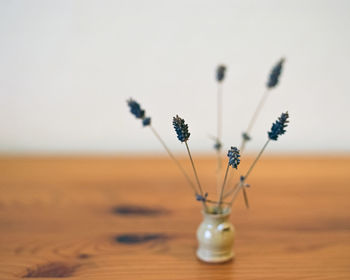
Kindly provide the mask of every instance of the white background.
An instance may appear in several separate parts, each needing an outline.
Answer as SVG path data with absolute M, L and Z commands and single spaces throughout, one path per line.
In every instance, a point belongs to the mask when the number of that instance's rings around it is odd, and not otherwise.
M 213 144 L 207 135 L 216 133 L 216 97 L 215 68 L 219 62 L 228 65 L 227 79 L 224 84 L 224 144 L 239 145 L 241 132 L 245 129 L 264 90 L 267 77 L 273 65 L 283 56 L 287 58 L 280 85 L 272 92 L 252 132 L 253 138 L 248 147 L 255 152 L 263 143 L 270 125 L 282 111 L 288 110 L 292 119 L 287 133 L 269 147 L 269 152 L 300 153 L 341 153 L 350 151 L 349 117 L 350 85 L 350 1 L 245 1 L 131 1 L 26 1 L 0 0 L 0 154 L 60 153 L 99 153 L 110 154 L 142 152 L 146 153 L 163 152 L 162 148 L 148 128 L 144 128 L 128 111 L 126 101 L 130 96 L 138 100 L 152 118 L 155 127 L 174 151 L 183 151 L 184 147 L 177 141 L 171 125 L 172 115 L 179 114 L 189 124 L 191 135 L 190 146 L 196 152 L 210 152 Z

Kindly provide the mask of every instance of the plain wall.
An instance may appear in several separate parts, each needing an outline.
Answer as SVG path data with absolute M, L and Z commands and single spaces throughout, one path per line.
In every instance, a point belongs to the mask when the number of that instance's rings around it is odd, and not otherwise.
M 268 75 L 273 65 L 284 55 L 287 59 L 280 84 L 270 95 L 252 132 L 253 139 L 247 146 L 253 152 L 262 146 L 273 121 L 284 111 L 289 110 L 291 122 L 287 133 L 269 147 L 270 152 L 294 152 L 339 153 L 350 151 L 349 117 L 350 85 L 349 76 L 350 54 L 350 1 L 205 1 L 201 0 L 187 1 L 12 1 L 0 0 L 0 154 L 40 153 L 114 153 L 163 152 L 162 148 L 148 128 L 142 128 L 141 123 L 130 114 L 125 101 L 131 96 L 140 102 L 152 119 L 154 126 L 174 151 L 183 151 L 184 147 L 177 141 L 171 122 L 173 116 L 178 113 L 189 125 L 191 133 L 190 146 L 194 151 L 211 152 L 213 143 L 207 135 L 216 133 L 216 95 L 215 68 L 220 62 L 228 65 L 227 78 L 224 83 L 224 146 L 239 145 L 241 132 L 245 129 L 264 90 Z

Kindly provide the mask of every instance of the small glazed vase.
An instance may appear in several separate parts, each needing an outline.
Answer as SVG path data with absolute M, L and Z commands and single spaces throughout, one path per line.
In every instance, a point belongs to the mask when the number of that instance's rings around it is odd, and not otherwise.
M 235 234 L 234 226 L 232 224 L 229 220 L 230 214 L 230 209 L 225 212 L 221 214 L 216 214 L 205 212 L 203 209 L 202 213 L 204 218 L 202 222 L 199 226 L 197 230 L 198 247 L 197 252 L 197 257 L 202 261 L 210 263 L 219 263 L 226 262 L 234 258 L 234 254 L 233 249 Z

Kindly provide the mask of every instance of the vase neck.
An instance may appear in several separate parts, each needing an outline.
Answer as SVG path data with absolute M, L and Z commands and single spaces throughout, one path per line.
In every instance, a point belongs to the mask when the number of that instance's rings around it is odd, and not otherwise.
M 230 215 L 230 211 L 225 212 L 227 213 L 219 214 L 212 214 L 203 212 L 204 219 L 209 222 L 212 223 L 218 223 L 218 224 L 228 220 Z

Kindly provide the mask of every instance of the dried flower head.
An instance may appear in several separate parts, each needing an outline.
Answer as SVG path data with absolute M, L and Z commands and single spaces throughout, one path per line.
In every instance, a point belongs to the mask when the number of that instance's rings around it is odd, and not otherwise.
M 244 132 L 243 134 L 242 132 L 242 138 L 246 141 L 247 141 L 251 140 L 251 138 L 248 133 Z
M 205 193 L 203 196 L 199 194 L 196 194 L 196 199 L 197 201 L 201 201 L 205 202 L 207 200 L 208 194 L 209 193 Z
M 251 186 L 249 184 L 245 183 L 245 176 L 240 176 L 240 184 L 244 187 L 250 188 L 249 187 Z
M 222 143 L 221 142 L 219 139 L 215 139 L 214 149 L 218 151 L 220 151 L 222 147 Z
M 142 122 L 143 126 L 147 126 L 151 124 L 151 118 L 149 117 L 145 117 Z
M 229 149 L 227 155 L 229 158 L 229 165 L 236 169 L 240 163 L 240 153 L 239 149 L 236 148 L 231 146 L 231 149 Z
M 285 59 L 283 57 L 273 68 L 271 71 L 267 85 L 268 88 L 272 88 L 276 86 L 278 84 L 279 80 L 279 78 L 281 74 L 283 68 L 283 64 L 285 61 Z
M 130 98 L 127 102 L 129 107 L 130 107 L 130 112 L 137 118 L 143 119 L 145 115 L 145 111 L 143 110 L 142 109 L 139 103 L 134 100 Z
M 151 118 L 145 116 L 145 110 L 142 109 L 139 103 L 134 100 L 130 98 L 127 102 L 127 103 L 130 108 L 130 112 L 137 118 L 142 119 L 142 122 L 143 126 L 147 126 L 151 124 Z
M 287 111 L 286 113 L 282 113 L 281 115 L 276 122 L 272 124 L 271 131 L 268 132 L 268 136 L 270 140 L 274 140 L 276 141 L 280 135 L 284 134 L 286 132 L 285 128 L 286 128 L 289 122 L 288 117 L 289 119 L 289 115 Z
M 216 74 L 216 78 L 218 82 L 222 82 L 223 81 L 225 77 L 226 67 L 225 65 L 219 65 L 217 68 Z
M 188 140 L 190 136 L 190 134 L 188 130 L 188 125 L 186 124 L 185 123 L 184 119 L 180 118 L 177 114 L 176 117 L 173 117 L 173 125 L 177 135 L 177 138 L 182 142 L 184 142 Z

